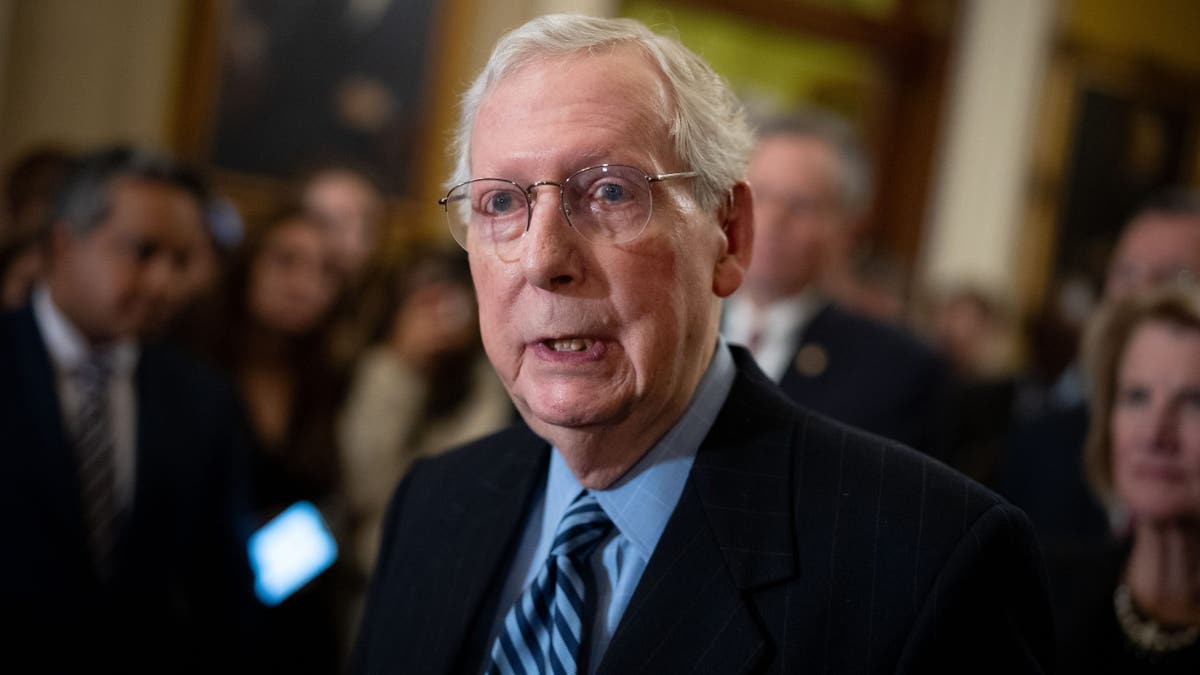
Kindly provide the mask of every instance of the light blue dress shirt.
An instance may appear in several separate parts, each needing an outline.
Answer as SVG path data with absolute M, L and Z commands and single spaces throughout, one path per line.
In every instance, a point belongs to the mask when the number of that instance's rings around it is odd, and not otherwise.
M 715 353 L 683 416 L 630 470 L 607 489 L 593 491 L 600 506 L 616 527 L 590 558 L 596 580 L 596 612 L 591 630 L 588 672 L 594 674 L 682 492 L 697 451 L 727 397 L 737 371 L 726 343 L 719 338 Z M 570 504 L 583 489 L 567 465 L 557 448 L 552 453 L 545 488 L 526 518 L 521 540 L 501 594 L 488 645 L 489 653 L 513 603 L 536 576 L 547 558 L 556 527 Z

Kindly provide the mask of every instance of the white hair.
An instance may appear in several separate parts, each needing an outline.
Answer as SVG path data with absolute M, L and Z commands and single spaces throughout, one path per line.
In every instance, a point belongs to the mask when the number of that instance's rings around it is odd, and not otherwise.
M 508 33 L 499 40 L 483 70 L 462 97 L 460 119 L 455 140 L 456 168 L 447 187 L 470 179 L 470 140 L 477 113 L 488 94 L 502 79 L 539 58 L 598 53 L 599 49 L 629 44 L 637 46 L 659 67 L 668 82 L 670 110 L 663 111 L 677 156 L 688 165 L 680 169 L 698 172 L 692 186 L 699 206 L 707 211 L 717 208 L 733 185 L 744 177 L 753 139 L 743 108 L 726 83 L 710 66 L 676 39 L 656 34 L 641 23 L 631 19 L 613 19 L 563 14 L 553 14 L 539 17 Z

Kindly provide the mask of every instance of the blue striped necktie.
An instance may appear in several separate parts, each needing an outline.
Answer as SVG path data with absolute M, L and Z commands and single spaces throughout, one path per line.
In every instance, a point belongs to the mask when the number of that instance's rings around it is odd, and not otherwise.
M 613 526 L 591 493 L 584 490 L 572 503 L 558 525 L 547 560 L 532 583 L 524 591 L 507 614 L 502 629 L 493 646 L 487 674 L 540 674 L 575 675 L 581 646 L 591 622 L 587 593 L 594 585 L 588 558 Z

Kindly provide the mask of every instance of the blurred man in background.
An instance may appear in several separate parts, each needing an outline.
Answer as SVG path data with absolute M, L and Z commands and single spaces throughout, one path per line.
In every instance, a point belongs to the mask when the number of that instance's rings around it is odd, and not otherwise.
M 1200 192 L 1183 189 L 1172 189 L 1154 197 L 1135 216 L 1122 233 L 1107 273 L 1104 294 L 1105 302 L 1113 303 L 1170 283 L 1200 283 Z
M 203 214 L 208 195 L 203 179 L 164 156 L 119 147 L 84 158 L 67 179 L 52 210 L 46 250 L 46 281 L 36 288 L 29 308 L 0 316 L 0 502 L 7 551 L 0 558 L 0 598 L 19 628 L 4 635 L 4 658 L 30 662 L 47 672 L 217 672 L 234 666 L 251 604 L 251 579 L 241 531 L 243 500 L 240 415 L 229 385 L 172 350 L 146 342 L 143 337 L 160 329 L 185 298 L 189 257 L 204 234 Z
M 831 301 L 822 285 L 825 275 L 845 262 L 848 239 L 856 224 L 865 214 L 871 198 L 870 166 L 854 133 L 842 119 L 811 109 L 762 124 L 750 164 L 748 177 L 755 193 L 756 237 L 744 288 L 727 302 L 723 331 L 730 340 L 748 346 L 760 366 L 796 402 L 848 423 L 937 455 L 937 415 L 945 368 L 935 355 L 915 339 L 897 329 L 856 314 Z

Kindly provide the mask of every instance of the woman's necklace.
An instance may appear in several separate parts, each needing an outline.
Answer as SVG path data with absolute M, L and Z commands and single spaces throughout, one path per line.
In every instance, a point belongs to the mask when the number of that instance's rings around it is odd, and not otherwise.
M 1126 583 L 1121 583 L 1116 588 L 1113 598 L 1115 613 L 1123 633 L 1135 646 L 1144 651 L 1154 654 L 1161 654 L 1180 650 L 1195 644 L 1200 636 L 1200 626 L 1190 626 L 1182 628 L 1166 628 L 1140 614 L 1134 606 L 1130 589 Z

